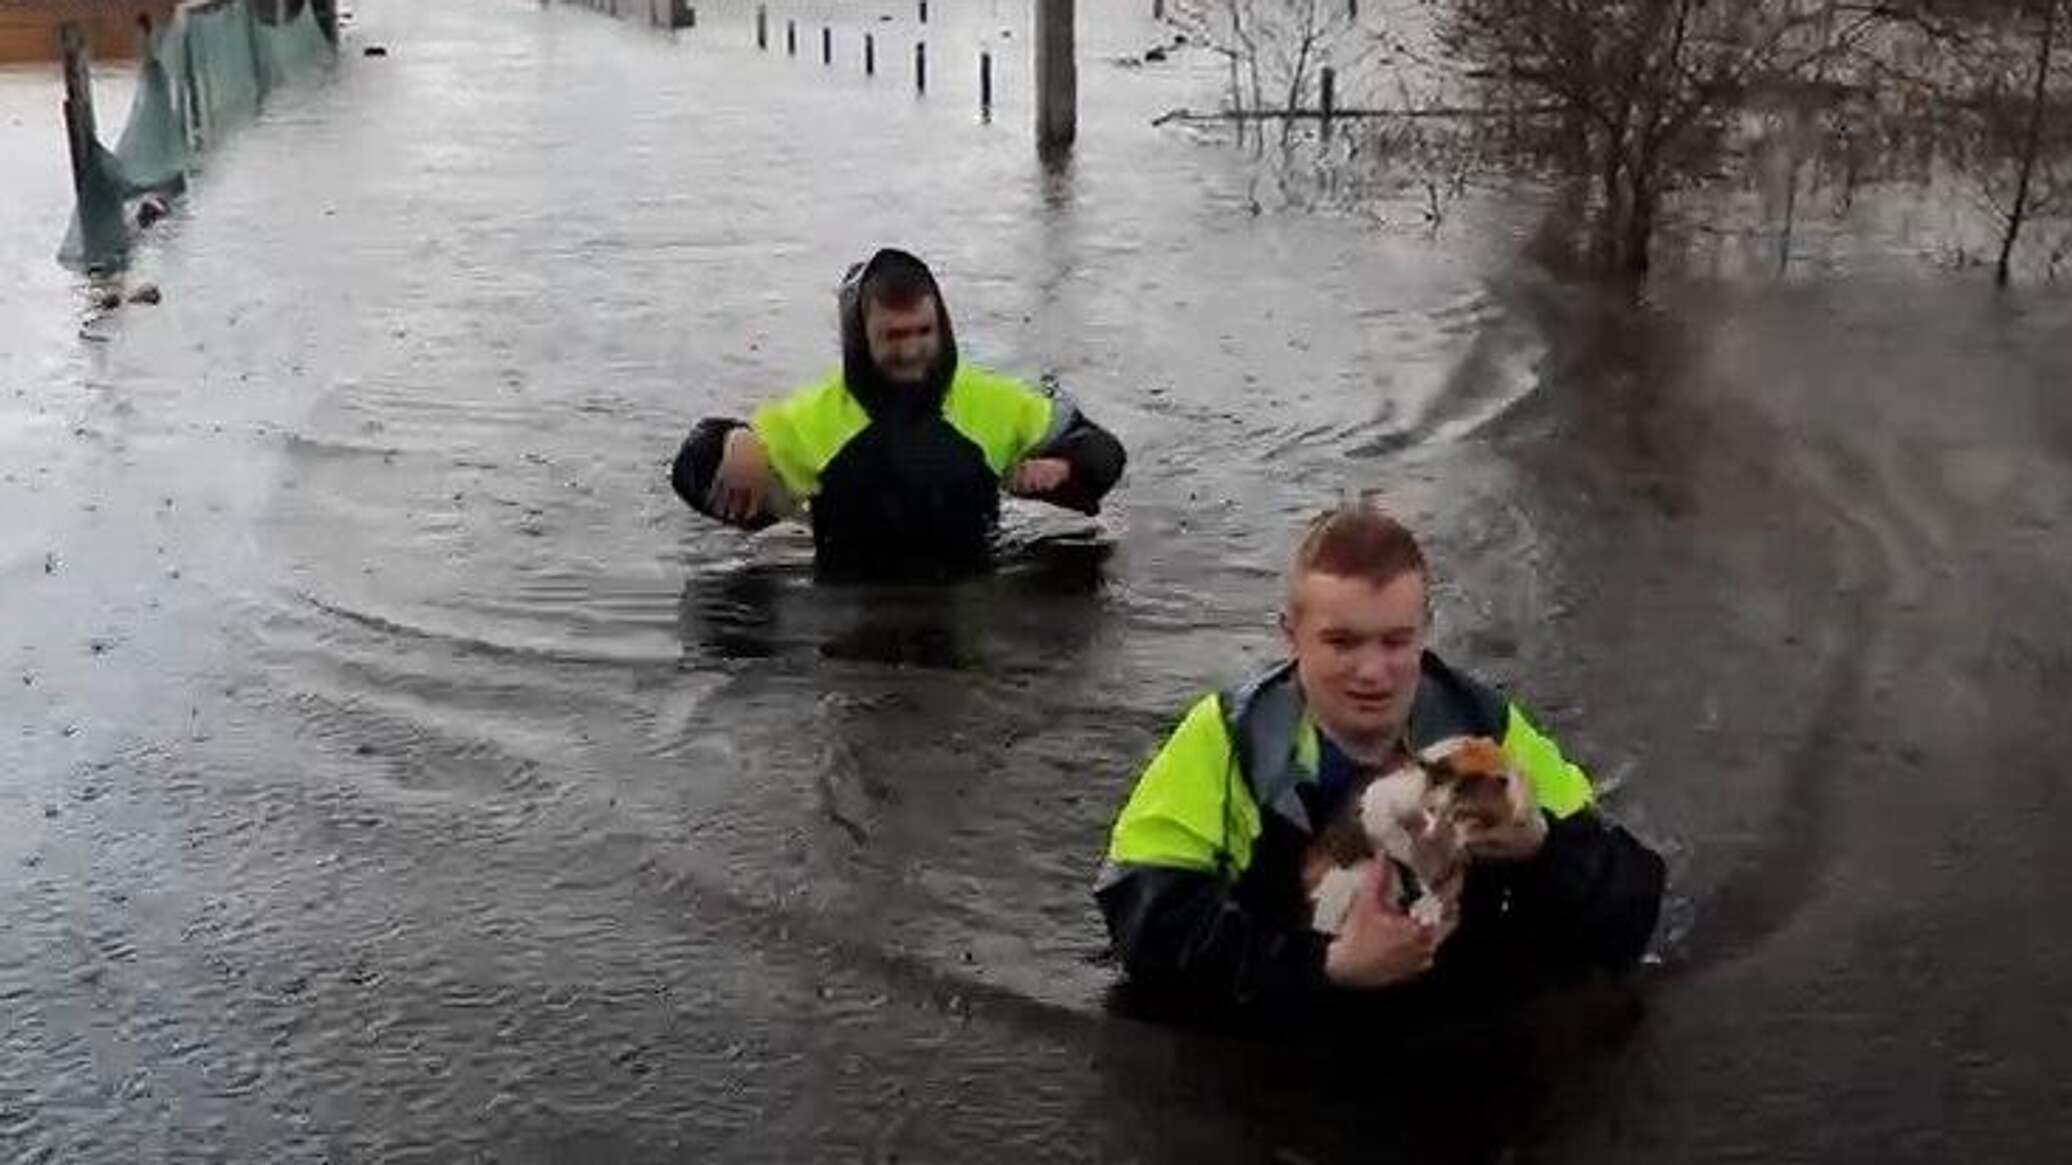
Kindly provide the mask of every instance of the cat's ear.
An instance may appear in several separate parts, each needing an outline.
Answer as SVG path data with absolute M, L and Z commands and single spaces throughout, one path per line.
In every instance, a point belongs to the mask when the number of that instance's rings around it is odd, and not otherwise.
M 1449 762 L 1454 755 L 1471 743 L 1475 738 L 1468 735 L 1456 735 L 1439 740 L 1429 745 L 1415 754 L 1415 758 L 1419 765 L 1428 770 L 1449 768 Z

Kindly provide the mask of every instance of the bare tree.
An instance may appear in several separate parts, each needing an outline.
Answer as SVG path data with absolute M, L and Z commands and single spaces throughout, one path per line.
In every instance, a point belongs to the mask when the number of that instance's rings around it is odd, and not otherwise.
M 2003 287 L 2009 285 L 2014 252 L 2030 215 L 2048 211 L 2060 192 L 2056 167 L 2066 150 L 2063 118 L 2051 119 L 2054 64 L 2060 52 L 2059 43 L 2067 31 L 2066 0 L 2035 0 L 2021 5 L 2032 43 L 2026 101 L 2010 101 L 2002 91 L 1982 110 L 1994 143 L 2013 147 L 2006 152 L 2013 171 L 2013 193 L 2001 213 L 2003 229 L 1996 267 L 1996 283 Z M 2046 142 L 2046 121 L 2054 122 L 2054 140 Z
M 1230 111 L 1241 129 L 1278 120 L 1283 171 L 1291 160 L 1297 114 L 1312 101 L 1321 67 L 1366 76 L 1380 105 L 1370 128 L 1346 136 L 1345 153 L 1368 159 L 1375 195 L 1423 186 L 1426 220 L 1437 223 L 1445 197 L 1457 197 L 1475 172 L 1550 173 L 1569 179 L 1600 267 L 1637 276 L 1646 272 L 1666 204 L 1681 191 L 1713 185 L 1775 151 L 1780 129 L 1785 188 L 1776 250 L 1780 269 L 1789 262 L 1806 166 L 1835 166 L 1845 207 L 1860 183 L 1935 187 L 1955 173 L 1977 191 L 1995 221 L 1999 280 L 2006 284 L 2027 239 L 2051 272 L 2072 253 L 2072 227 L 2035 244 L 2043 222 L 2072 212 L 2072 0 L 1420 0 L 1378 13 L 1363 28 L 1344 0 L 1173 0 L 1171 23 L 1230 64 Z M 1420 20 L 1429 22 L 1431 36 L 1400 34 Z
M 1245 113 L 1295 112 L 1311 99 L 1320 72 L 1356 25 L 1350 7 L 1342 0 L 1177 0 L 1169 8 L 1168 22 L 1197 44 L 1225 58 L 1229 62 L 1231 106 L 1242 128 Z M 1294 118 L 1280 118 L 1280 138 L 1284 148 L 1292 139 Z
M 2008 285 L 2022 241 L 2044 219 L 2072 209 L 2067 157 L 2072 155 L 2072 127 L 2065 118 L 2072 109 L 2072 57 L 2064 42 L 2072 35 L 2072 0 L 1891 0 L 1885 13 L 1912 38 L 1902 51 L 1882 53 L 1872 63 L 1884 84 L 1927 96 L 1928 117 L 1899 131 L 1922 139 L 1924 148 L 1971 186 L 1996 226 L 1996 283 Z M 2066 249 L 2063 240 L 2045 255 L 2046 269 L 2054 272 Z
M 1479 82 L 1565 109 L 1573 148 L 1569 168 L 1596 186 L 1597 252 L 1606 266 L 1637 275 L 1646 272 L 1665 195 L 1710 176 L 1750 93 L 1790 86 L 1853 46 L 1878 20 L 1874 6 L 1857 6 L 1838 19 L 1837 6 L 1820 0 L 1452 0 L 1441 20 L 1443 43 Z

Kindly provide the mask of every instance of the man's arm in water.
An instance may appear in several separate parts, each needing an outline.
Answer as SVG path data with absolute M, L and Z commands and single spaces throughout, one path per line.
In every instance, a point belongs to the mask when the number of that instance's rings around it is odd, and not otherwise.
M 791 513 L 795 507 L 770 465 L 767 446 L 749 424 L 734 418 L 705 418 L 695 426 L 678 451 L 671 468 L 671 487 L 686 504 L 706 516 L 749 530 L 764 528 Z
M 1664 861 L 1636 837 L 1598 809 L 1589 777 L 1537 728 L 1519 706 L 1477 686 L 1478 695 L 1499 710 L 1506 726 L 1501 744 L 1513 770 L 1511 821 L 1468 839 L 1476 861 L 1464 914 L 1499 925 L 1515 948 L 1529 951 L 1537 962 L 1623 971 L 1643 956 L 1657 921 L 1666 879 Z M 1470 946 L 1478 940 L 1472 930 L 1462 941 Z
M 1508 920 L 1527 948 L 1550 963 L 1624 972 L 1643 956 L 1656 925 L 1665 882 L 1665 867 L 1661 858 L 1621 826 L 1590 808 L 1559 819 L 1550 819 L 1544 845 L 1507 878 L 1510 887 Z
M 1029 413 L 1035 420 L 1024 440 L 1024 447 L 1001 483 L 1010 493 L 1092 515 L 1098 515 L 1101 501 L 1118 482 L 1126 465 L 1126 452 L 1118 439 L 1083 413 L 1070 395 L 1060 390 L 1045 391 L 1013 381 L 1014 388 L 1029 399 Z
M 671 469 L 674 492 L 701 514 L 751 531 L 799 514 L 817 489 L 820 469 L 843 434 L 862 424 L 861 417 L 835 380 L 797 390 L 756 410 L 751 420 L 708 418 L 697 423 L 681 448 Z

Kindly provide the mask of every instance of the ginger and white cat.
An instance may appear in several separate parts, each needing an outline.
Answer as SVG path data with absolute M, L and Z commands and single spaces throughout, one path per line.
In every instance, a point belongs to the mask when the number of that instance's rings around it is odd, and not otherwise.
M 1409 906 L 1410 916 L 1427 925 L 1440 926 L 1454 913 L 1469 858 L 1465 845 L 1470 829 L 1498 827 L 1512 812 L 1512 783 L 1521 780 L 1496 742 L 1485 737 L 1453 737 L 1421 751 L 1412 761 L 1375 779 L 1360 793 L 1357 818 L 1359 839 L 1349 841 L 1341 828 L 1306 869 L 1312 905 L 1312 927 L 1326 934 L 1337 934 L 1350 910 L 1362 872 L 1359 859 L 1380 855 L 1394 865 L 1392 884 L 1406 886 L 1417 894 Z

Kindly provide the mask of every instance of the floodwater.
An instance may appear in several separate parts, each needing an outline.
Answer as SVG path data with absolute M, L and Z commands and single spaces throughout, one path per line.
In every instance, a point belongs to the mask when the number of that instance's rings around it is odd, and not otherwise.
M 2072 937 L 2063 923 L 2072 670 L 2072 303 L 1896 262 L 1776 279 L 1666 276 L 1641 303 L 1562 279 L 1526 260 L 1533 225 L 1510 210 L 1465 211 L 1434 236 L 1344 214 L 1256 213 L 1242 154 L 1149 122 L 1170 106 L 1214 103 L 1215 63 L 1109 64 L 1156 39 L 1148 21 L 1083 14 L 1082 143 L 1068 169 L 1043 168 L 1029 143 L 1025 5 L 938 2 L 927 97 L 906 88 L 913 24 L 844 17 L 831 70 L 802 8 L 799 61 L 753 51 L 745 4 L 706 5 L 699 31 L 671 38 L 574 8 L 470 0 L 365 2 L 336 75 L 286 94 L 224 148 L 136 261 L 166 299 L 101 317 L 52 259 L 69 202 L 52 75 L 0 70 L 0 450 L 0 731 L 0 1148 L 19 1161 L 2072 1160 Z M 1090 887 L 1108 823 L 1142 760 L 1191 696 L 1273 656 L 1277 571 L 1300 517 L 1350 489 L 1375 490 L 1421 529 L 1439 566 L 1441 649 L 1513 687 L 1597 773 L 1616 812 L 1672 855 L 1676 899 L 1638 994 L 1574 998 L 1435 1050 L 1189 1031 L 1112 1012 Z M 948 591 L 815 588 L 799 532 L 750 539 L 697 521 L 668 493 L 663 470 L 686 426 L 810 378 L 834 360 L 832 287 L 848 261 L 893 242 L 937 263 L 968 354 L 1061 381 L 1131 446 L 1132 471 L 1099 524 L 1016 508 L 1002 572 Z M 996 46 L 996 117 L 978 118 L 975 55 Z M 854 33 L 878 33 L 880 76 L 860 76 Z

